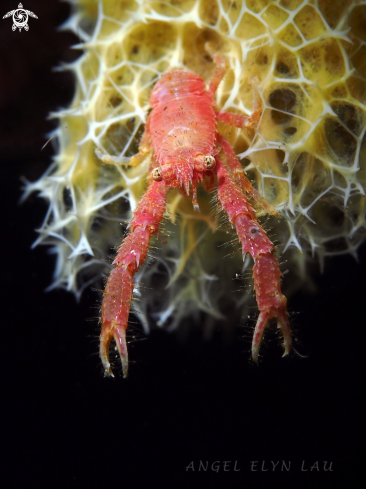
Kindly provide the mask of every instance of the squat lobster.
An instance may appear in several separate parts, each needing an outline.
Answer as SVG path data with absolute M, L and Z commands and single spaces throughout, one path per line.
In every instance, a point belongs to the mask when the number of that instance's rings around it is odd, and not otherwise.
M 124 378 L 128 373 L 128 356 L 126 340 L 126 332 L 134 285 L 133 277 L 146 256 L 151 235 L 157 232 L 165 211 L 167 190 L 178 186 L 188 195 L 192 194 L 193 205 L 198 209 L 196 185 L 207 175 L 216 172 L 218 200 L 235 228 L 244 254 L 249 253 L 254 258 L 253 276 L 258 308 L 260 312 L 255 328 L 252 345 L 252 359 L 257 362 L 261 342 L 265 329 L 271 319 L 275 318 L 284 338 L 284 356 L 290 352 L 292 345 L 291 333 L 286 306 L 287 300 L 281 291 L 280 280 L 281 274 L 278 262 L 273 253 L 274 247 L 255 216 L 267 213 L 278 215 L 265 199 L 252 187 L 230 145 L 217 131 L 217 120 L 239 128 L 254 128 L 258 123 L 262 112 L 258 103 L 251 117 L 214 111 L 214 95 L 227 70 L 226 59 L 220 55 L 215 55 L 216 67 L 208 88 L 200 77 L 189 71 L 177 69 L 168 72 L 159 79 L 151 94 L 150 102 L 153 109 L 148 118 L 145 131 L 139 146 L 139 153 L 130 160 L 129 165 L 135 166 L 145 159 L 148 154 L 153 151 L 147 190 L 138 205 L 129 226 L 130 233 L 120 246 L 105 288 L 101 313 L 102 329 L 100 339 L 100 355 L 106 374 L 113 376 L 108 357 L 110 343 L 114 338 L 122 363 Z M 118 159 L 95 150 L 98 157 L 105 163 L 117 163 Z

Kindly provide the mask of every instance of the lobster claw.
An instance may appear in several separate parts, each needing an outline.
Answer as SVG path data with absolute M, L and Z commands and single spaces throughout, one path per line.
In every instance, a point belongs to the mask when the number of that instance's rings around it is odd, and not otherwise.
M 258 360 L 259 351 L 264 332 L 269 323 L 272 318 L 276 318 L 278 327 L 282 330 L 284 340 L 283 342 L 284 350 L 283 357 L 289 354 L 292 348 L 292 338 L 290 326 L 285 303 L 284 307 L 278 309 L 274 309 L 267 311 L 261 311 L 258 318 L 255 329 L 253 337 L 252 346 L 252 358 L 257 364 Z
M 112 324 L 110 328 L 103 330 L 100 339 L 100 358 L 101 358 L 105 373 L 105 376 L 109 376 L 114 377 L 109 360 L 109 347 L 112 340 L 115 340 L 116 348 L 120 357 L 122 365 L 122 369 L 124 378 L 128 377 L 128 352 L 126 340 L 126 332 L 125 328 L 118 328 L 118 326 Z

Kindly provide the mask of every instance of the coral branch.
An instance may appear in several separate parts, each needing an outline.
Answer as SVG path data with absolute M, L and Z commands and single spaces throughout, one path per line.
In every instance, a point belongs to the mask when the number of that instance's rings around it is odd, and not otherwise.
M 111 340 L 115 341 L 122 363 L 124 378 L 128 373 L 128 355 L 126 341 L 126 332 L 130 307 L 133 295 L 133 276 L 146 257 L 150 238 L 157 231 L 165 210 L 166 187 L 164 182 L 157 182 L 153 181 L 138 206 L 130 225 L 131 232 L 122 244 L 113 263 L 116 267 L 110 274 L 104 293 L 101 318 L 102 328 L 100 339 L 100 356 L 105 370 L 105 374 L 113 376 L 108 358 L 108 353 Z

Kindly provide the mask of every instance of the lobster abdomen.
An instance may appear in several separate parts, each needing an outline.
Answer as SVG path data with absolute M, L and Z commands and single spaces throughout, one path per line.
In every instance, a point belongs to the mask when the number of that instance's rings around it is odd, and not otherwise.
M 163 76 L 155 86 L 150 99 L 153 110 L 150 116 L 150 131 L 155 157 L 159 163 L 163 164 L 182 153 L 189 153 L 193 156 L 198 153 L 211 154 L 215 145 L 216 123 L 216 116 L 213 109 L 214 101 L 211 95 L 207 92 L 203 80 L 193 73 L 179 70 L 175 70 Z

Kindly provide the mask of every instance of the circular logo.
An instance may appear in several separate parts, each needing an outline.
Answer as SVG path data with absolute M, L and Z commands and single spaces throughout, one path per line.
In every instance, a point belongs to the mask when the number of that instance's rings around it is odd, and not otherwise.
M 18 28 L 20 32 L 23 27 L 25 31 L 29 31 L 28 20 L 30 16 L 37 19 L 39 18 L 31 11 L 24 9 L 22 4 L 20 2 L 18 5 L 18 9 L 13 10 L 6 13 L 3 17 L 3 19 L 7 18 L 12 17 L 13 21 L 12 30 L 14 31 Z
M 13 15 L 14 29 L 17 28 L 21 29 L 26 27 L 28 20 L 28 14 L 26 10 L 22 9 L 18 9 L 14 11 Z

